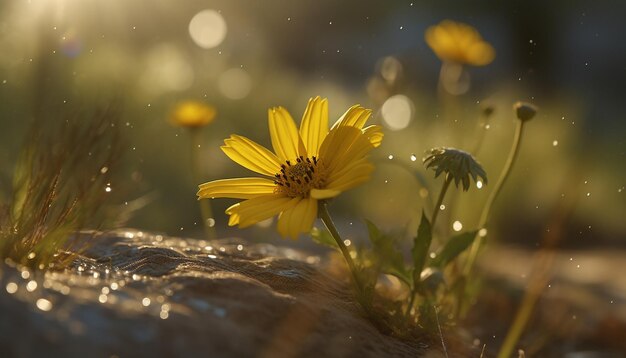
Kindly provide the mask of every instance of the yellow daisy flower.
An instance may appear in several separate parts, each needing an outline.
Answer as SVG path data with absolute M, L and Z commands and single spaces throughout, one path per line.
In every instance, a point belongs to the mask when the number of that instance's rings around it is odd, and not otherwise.
M 228 208 L 225 212 L 230 216 L 228 225 L 246 227 L 279 214 L 277 229 L 283 237 L 297 238 L 300 233 L 309 232 L 318 213 L 318 201 L 331 198 L 368 180 L 374 167 L 366 158 L 371 149 L 380 145 L 383 135 L 381 127 L 376 125 L 363 128 L 372 111 L 355 104 L 328 130 L 328 100 L 317 97 L 309 100 L 298 130 L 290 114 L 282 107 L 271 108 L 268 112 L 269 130 L 274 153 L 246 137 L 234 135 L 227 139 L 221 149 L 232 160 L 248 169 L 265 176 L 216 180 L 199 185 L 198 198 L 226 198 L 246 199 Z
M 175 125 L 183 127 L 189 127 L 191 128 L 202 127 L 212 122 L 216 115 L 216 109 L 213 107 L 197 101 L 185 101 L 177 104 L 170 118 L 170 122 Z
M 476 66 L 483 66 L 492 62 L 495 57 L 495 50 L 489 43 L 484 40 L 476 29 L 469 25 L 449 20 L 444 20 L 438 24 L 430 27 L 426 30 L 425 37 L 426 42 L 440 59 L 445 62 L 451 62 Z

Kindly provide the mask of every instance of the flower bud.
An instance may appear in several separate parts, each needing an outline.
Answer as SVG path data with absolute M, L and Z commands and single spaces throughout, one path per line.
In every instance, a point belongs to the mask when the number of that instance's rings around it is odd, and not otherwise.
M 513 106 L 513 108 L 516 113 L 517 118 L 523 122 L 527 121 L 531 119 L 535 116 L 538 109 L 535 105 L 525 102 L 517 101 Z

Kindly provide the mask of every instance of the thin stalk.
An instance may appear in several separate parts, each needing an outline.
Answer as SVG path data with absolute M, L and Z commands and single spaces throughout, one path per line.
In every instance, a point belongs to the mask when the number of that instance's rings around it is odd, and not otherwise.
M 364 292 L 365 294 L 364 288 L 358 276 L 357 269 L 348 249 L 341 238 L 331 218 L 327 208 L 327 203 L 321 200 L 318 211 L 318 215 L 331 235 L 335 240 L 347 263 L 351 272 L 360 302 L 365 297 Z
M 511 171 L 513 163 L 514 163 L 517 157 L 519 150 L 523 132 L 524 121 L 518 119 L 513 143 L 507 161 L 504 166 L 499 178 L 484 207 L 481 215 L 478 227 L 481 229 L 486 228 L 493 203 L 498 196 Z M 476 259 L 479 250 L 482 245 L 484 237 L 477 234 L 471 248 L 465 268 L 465 275 L 469 276 Z
M 434 226 L 436 222 L 438 215 L 440 211 L 440 207 L 442 204 L 448 189 L 452 181 L 452 177 L 446 173 L 446 178 L 442 187 L 439 194 L 437 201 L 434 206 L 432 215 L 431 216 L 431 230 L 434 231 Z M 409 303 L 405 312 L 405 316 L 408 320 L 417 292 L 416 291 L 417 287 L 414 287 L 410 295 Z
M 434 230 L 435 225 L 442 203 L 450 184 L 452 181 L 452 177 L 448 174 L 446 174 L 446 178 L 443 185 L 441 189 L 436 203 L 433 209 L 433 213 L 431 216 L 431 228 L 433 228 Z
M 190 150 L 191 154 L 191 160 L 192 174 L 194 183 L 198 184 L 201 180 L 199 159 L 200 159 L 200 148 L 202 140 L 201 139 L 201 128 L 190 128 L 191 146 Z M 216 239 L 216 232 L 214 226 L 209 224 L 209 220 L 214 220 L 211 205 L 209 200 L 199 200 L 198 202 L 200 207 L 201 217 L 207 239 L 212 240 Z

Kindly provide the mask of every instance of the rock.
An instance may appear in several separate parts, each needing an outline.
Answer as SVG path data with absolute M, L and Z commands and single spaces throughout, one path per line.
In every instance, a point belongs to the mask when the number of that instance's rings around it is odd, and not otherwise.
M 429 348 L 424 342 L 408 342 L 380 333 L 362 314 L 347 285 L 312 264 L 320 259 L 294 250 L 263 244 L 250 245 L 242 241 L 230 240 L 209 243 L 190 239 L 164 237 L 132 230 L 97 234 L 91 247 L 64 272 L 30 272 L 4 263 L 0 272 L 1 290 L 0 351 L 7 357 L 51 356 L 74 357 L 180 356 L 235 357 L 394 357 L 442 356 L 438 347 Z

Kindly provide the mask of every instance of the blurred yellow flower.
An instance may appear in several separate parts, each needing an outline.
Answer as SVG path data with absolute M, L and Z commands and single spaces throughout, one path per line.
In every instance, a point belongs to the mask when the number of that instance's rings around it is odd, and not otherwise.
M 213 121 L 216 115 L 216 109 L 213 107 L 197 101 L 185 101 L 177 104 L 170 118 L 170 122 L 175 125 L 183 127 L 192 127 L 192 128 L 205 126 Z
M 228 208 L 225 212 L 230 215 L 229 226 L 246 227 L 279 214 L 278 231 L 284 237 L 297 238 L 300 233 L 309 232 L 318 213 L 318 200 L 329 199 L 368 180 L 374 168 L 367 158 L 370 151 L 381 144 L 383 134 L 380 126 L 374 125 L 363 128 L 372 111 L 357 105 L 353 106 L 328 130 L 328 108 L 327 99 L 316 98 L 309 100 L 298 131 L 290 114 L 282 107 L 271 108 L 268 112 L 268 118 L 271 141 L 275 154 L 244 136 L 232 135 L 221 148 L 228 157 L 244 167 L 263 175 L 267 178 L 252 177 L 217 180 L 199 185 L 198 198 L 226 198 L 246 199 Z
M 492 62 L 495 56 L 495 50 L 489 43 L 484 40 L 476 29 L 469 25 L 449 20 L 444 20 L 437 25 L 432 26 L 427 29 L 425 35 L 426 42 L 440 59 L 445 62 L 454 62 L 460 64 L 465 64 L 475 66 L 483 66 Z

